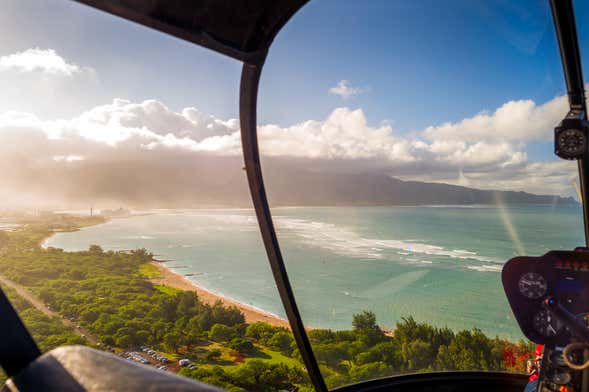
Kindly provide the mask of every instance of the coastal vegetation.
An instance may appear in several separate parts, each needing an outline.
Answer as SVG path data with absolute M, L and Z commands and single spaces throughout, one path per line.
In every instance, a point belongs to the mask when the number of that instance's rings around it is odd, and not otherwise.
M 21 297 L 11 288 L 1 285 L 2 290 L 6 295 L 33 337 L 42 352 L 46 352 L 63 345 L 84 344 L 89 344 L 86 340 L 77 334 L 74 333 L 56 317 L 49 317 L 33 307 L 30 303 Z
M 288 329 L 263 322 L 247 323 L 240 309 L 220 303 L 206 303 L 195 293 L 152 283 L 158 272 L 150 265 L 153 256 L 145 249 L 123 252 L 105 251 L 97 244 L 82 252 L 68 252 L 54 248 L 43 249 L 39 244 L 56 230 L 75 230 L 83 226 L 103 222 L 102 217 L 80 218 L 64 215 L 53 215 L 45 218 L 31 219 L 21 228 L 12 232 L 0 232 L 0 275 L 23 287 L 64 318 L 87 330 L 101 347 L 118 353 L 149 346 L 171 361 L 187 358 L 194 366 L 170 369 L 184 375 L 231 390 L 275 391 L 311 388 L 292 335 Z M 407 317 L 398 322 L 392 334 L 385 333 L 379 326 L 373 313 L 366 311 L 353 316 L 351 330 L 312 329 L 308 332 L 316 356 L 329 388 L 373 378 L 405 373 L 445 370 L 491 370 L 515 372 L 523 372 L 526 358 L 532 350 L 530 343 L 522 341 L 516 343 L 500 338 L 487 336 L 480 330 L 458 331 L 436 327 Z M 44 316 L 9 288 L 7 293 L 43 351 L 64 344 L 89 344 L 87 340 L 75 334 L 57 319 Z
M 86 340 L 80 336 L 74 333 L 68 328 L 58 319 L 54 317 L 49 317 L 33 307 L 30 303 L 17 294 L 15 290 L 4 285 L 0 285 L 1 288 L 28 329 L 42 352 L 46 352 L 63 345 L 83 344 L 87 344 Z M 0 370 L 0 382 L 4 382 L 7 376 Z

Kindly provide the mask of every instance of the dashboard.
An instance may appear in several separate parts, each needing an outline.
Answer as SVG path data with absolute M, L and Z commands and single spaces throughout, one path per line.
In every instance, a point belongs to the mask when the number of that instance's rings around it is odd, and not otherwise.
M 580 320 L 589 325 L 589 251 L 584 250 L 566 251 L 551 251 L 540 257 L 516 257 L 510 260 L 504 265 L 502 273 L 502 282 L 510 305 L 517 321 L 524 335 L 533 342 L 553 347 L 566 345 L 571 339 L 571 331 L 556 318 L 543 305 L 544 300 L 548 297 L 554 298 Z

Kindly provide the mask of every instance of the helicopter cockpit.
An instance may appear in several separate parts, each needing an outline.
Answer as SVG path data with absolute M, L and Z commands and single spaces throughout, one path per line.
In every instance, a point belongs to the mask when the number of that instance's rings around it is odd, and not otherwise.
M 572 0 L 547 0 L 531 4 L 498 4 L 507 13 L 497 16 L 491 4 L 460 3 L 455 16 L 448 6 L 432 1 L 415 5 L 387 2 L 360 4 L 355 12 L 347 9 L 351 2 L 330 4 L 347 10 L 331 21 L 330 7 L 317 9 L 307 0 L 75 0 L 76 5 L 156 31 L 239 62 L 239 119 L 223 121 L 191 109 L 164 114 L 153 129 L 141 122 L 151 114 L 173 111 L 152 99 L 136 105 L 121 99 L 86 112 L 74 122 L 47 121 L 48 140 L 66 139 L 74 128 L 87 126 L 94 139 L 115 150 L 120 140 L 107 133 L 109 126 L 140 141 L 136 149 L 120 150 L 115 185 L 131 191 L 154 181 L 135 178 L 136 151 L 164 151 L 159 162 L 147 168 L 163 181 L 187 183 L 191 191 L 217 187 L 197 202 L 231 207 L 221 221 L 214 209 L 166 212 L 165 220 L 150 222 L 152 212 L 137 215 L 139 223 L 125 227 L 126 210 L 110 210 L 96 223 L 93 210 L 74 226 L 49 225 L 40 212 L 7 239 L 0 235 L 0 269 L 41 254 L 48 266 L 57 265 L 53 283 L 29 287 L 17 267 L 0 274 L 0 285 L 75 332 L 71 342 L 82 341 L 95 348 L 66 344 L 43 354 L 11 298 L 0 289 L 0 364 L 8 378 L 2 391 L 156 391 L 279 390 L 354 391 L 589 391 L 589 249 L 577 243 L 582 235 L 569 222 L 583 222 L 585 245 L 589 245 L 589 130 L 580 47 Z M 463 93 L 487 73 L 506 74 L 485 58 L 469 63 L 469 53 L 492 52 L 506 42 L 516 48 L 508 61 L 522 57 L 517 69 L 530 72 L 494 82 L 517 85 L 507 95 L 511 101 L 500 105 L 503 95 L 488 99 L 499 108 L 493 113 L 482 111 L 461 121 L 466 114 L 456 109 L 451 121 L 439 113 L 454 109 L 445 99 L 449 91 L 438 92 L 439 109 L 398 110 L 401 133 L 388 120 L 371 125 L 362 109 L 346 107 L 354 98 L 372 92 L 369 83 L 354 85 L 344 78 L 328 89 L 329 106 L 317 100 L 309 86 L 329 77 L 334 63 L 354 74 L 355 57 L 337 57 L 353 48 L 371 48 L 357 56 L 379 53 L 362 72 L 376 74 L 387 88 L 402 85 L 411 101 L 420 99 L 434 79 L 447 79 L 437 86 L 440 91 L 460 84 L 463 102 L 475 99 Z M 106 251 L 92 242 L 82 257 L 104 260 L 100 271 L 118 268 L 112 261 L 133 258 L 127 272 L 132 290 L 164 308 L 141 310 L 164 321 L 139 323 L 142 315 L 126 309 L 136 320 L 127 325 L 99 314 L 118 306 L 102 305 L 107 290 L 92 292 L 93 301 L 61 295 L 60 288 L 70 284 L 87 291 L 114 277 L 108 274 L 94 280 L 71 259 L 72 271 L 58 265 L 68 246 L 74 251 L 71 231 L 86 234 L 105 222 Z M 57 60 L 55 52 L 36 49 L 0 57 L 0 72 L 25 69 L 69 76 L 86 72 L 95 84 L 95 72 Z M 158 254 L 174 248 L 181 259 L 194 248 L 223 248 L 232 236 L 238 240 L 230 256 L 188 266 L 173 260 L 155 260 L 150 248 L 129 252 L 126 241 L 152 241 Z M 181 296 L 191 278 L 209 279 L 210 288 L 198 292 L 199 297 L 215 296 L 216 285 L 223 281 L 242 302 L 228 302 L 254 312 L 249 319 L 219 305 Z M 296 119 L 297 106 L 289 101 L 284 108 L 275 102 L 292 92 L 266 93 L 270 84 L 275 92 L 286 77 L 296 101 L 307 100 L 305 110 L 335 108 L 325 120 L 303 120 L 286 129 L 276 124 Z M 544 170 L 552 191 L 577 174 L 569 172 L 573 160 L 578 164 L 578 189 L 563 196 L 543 195 L 544 184 L 523 177 Z M 62 189 L 68 187 L 58 179 L 87 158 L 52 147 L 51 165 L 66 164 L 67 170 L 47 172 Z M 16 129 L 40 126 L 41 120 L 11 111 L 0 117 Z M 458 59 L 438 48 L 432 39 L 445 35 L 448 42 L 473 30 L 456 51 Z M 247 187 L 232 187 L 220 179 L 223 166 L 237 168 Z M 514 15 L 535 28 L 508 41 Z M 403 103 L 403 97 L 382 104 L 380 95 L 369 99 L 373 113 L 389 115 L 383 107 Z M 186 270 L 178 287 L 169 288 L 164 261 L 170 269 Z M 189 132 L 169 133 L 167 123 L 197 125 L 200 139 Z M 543 105 L 516 95 L 515 89 L 533 86 Z M 261 233 L 261 254 L 238 248 Z M 333 52 L 317 46 L 310 36 L 323 34 L 333 41 Z M 548 143 L 560 161 L 528 163 L 528 155 L 545 159 Z M 174 298 L 191 316 L 167 316 Z M 393 77 L 374 64 L 388 61 L 403 71 Z M 190 179 L 192 171 L 218 173 L 212 182 Z M 170 150 L 180 146 L 185 167 L 173 166 Z M 477 17 L 465 30 L 456 29 L 451 19 Z M 497 36 L 496 48 L 481 48 L 478 37 Z M 258 121 L 258 97 L 274 114 Z M 242 154 L 243 160 L 213 156 L 222 149 Z M 98 193 L 112 185 L 97 180 L 85 193 Z M 109 164 L 105 158 L 88 172 L 99 177 Z M 31 65 L 26 61 L 49 54 L 52 63 Z M 234 260 L 242 256 L 256 261 L 240 270 Z M 501 190 L 486 182 L 491 173 L 501 180 Z M 558 56 L 564 72 L 566 95 L 551 96 L 562 89 L 561 71 Z M 224 322 L 204 322 L 199 314 L 215 315 Z M 34 87 L 54 88 L 46 75 Z M 510 191 L 525 184 L 534 187 L 534 193 Z M 492 34 L 481 23 L 496 16 Z M 554 225 L 538 228 L 540 214 Z M 550 131 L 548 142 L 545 123 L 557 118 Z M 480 96 L 498 88 L 490 81 Z M 91 148 L 82 143 L 81 153 L 92 157 Z M 377 324 L 375 313 L 386 320 L 387 328 Z M 157 339 L 167 352 L 150 348 Z M 172 192 L 162 192 L 159 201 L 173 198 Z M 457 307 L 465 321 L 454 323 Z M 307 26 L 298 22 L 316 12 Z M 542 133 L 526 139 L 510 135 Z M 530 235 L 520 240 L 516 226 Z M 435 317 L 444 328 L 426 323 Z M 278 326 L 264 324 L 276 315 Z M 466 247 L 469 241 L 477 242 L 476 251 Z M 313 59 L 304 70 L 300 59 Z M 493 253 L 493 243 L 507 248 Z M 312 83 L 302 83 L 303 76 L 312 76 Z M 230 384 L 242 376 L 248 383 Z M 184 212 L 191 220 L 177 221 Z M 191 162 L 193 152 L 204 154 Z M 183 243 L 171 239 L 172 230 Z M 105 331 L 98 339 L 90 333 Z M 273 312 L 259 311 L 264 304 Z M 406 120 L 422 116 L 415 124 Z

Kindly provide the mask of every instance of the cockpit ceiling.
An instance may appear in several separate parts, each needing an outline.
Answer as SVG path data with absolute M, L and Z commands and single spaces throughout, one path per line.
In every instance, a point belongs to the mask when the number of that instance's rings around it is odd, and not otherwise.
M 254 63 L 262 60 L 274 37 L 283 26 L 308 0 L 77 0 L 77 1 L 118 16 L 192 42 L 245 62 Z

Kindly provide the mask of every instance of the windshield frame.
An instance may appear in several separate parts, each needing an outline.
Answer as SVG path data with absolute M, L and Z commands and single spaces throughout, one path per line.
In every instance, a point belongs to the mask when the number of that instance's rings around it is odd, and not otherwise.
M 289 0 L 281 2 L 287 5 L 284 10 L 273 15 L 273 26 L 262 38 L 251 39 L 247 49 L 240 48 L 216 38 L 205 30 L 192 30 L 193 26 L 182 26 L 172 21 L 164 22 L 156 20 L 153 16 L 114 6 L 116 2 L 104 0 L 75 0 L 81 3 L 89 5 L 213 50 L 243 62 L 240 90 L 240 118 L 243 156 L 251 195 L 264 245 L 279 293 L 307 372 L 315 389 L 319 391 L 328 391 L 310 343 L 290 283 L 277 236 L 265 189 L 258 145 L 257 130 L 257 102 L 259 83 L 267 53 L 273 40 L 280 30 L 307 2 L 307 0 Z M 571 109 L 582 109 L 585 121 L 587 119 L 584 88 L 572 0 L 550 0 L 560 51 Z M 514 382 L 521 382 L 521 375 L 509 375 L 505 373 L 461 372 L 442 372 L 440 373 L 416 374 L 389 377 L 379 380 L 372 380 L 339 388 L 338 391 L 365 389 L 374 389 L 416 382 L 432 382 L 444 379 L 457 381 L 471 376 L 513 378 Z M 589 196 L 589 159 L 581 159 L 579 163 L 579 172 L 582 200 Z M 589 244 L 589 203 L 583 203 L 583 209 L 586 244 Z M 263 21 L 257 21 L 256 32 L 263 30 Z

